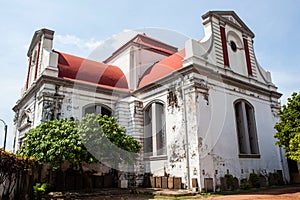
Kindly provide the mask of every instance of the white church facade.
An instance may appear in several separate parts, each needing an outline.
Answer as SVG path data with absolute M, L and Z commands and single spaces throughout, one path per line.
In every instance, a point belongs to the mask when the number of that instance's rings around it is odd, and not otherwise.
M 215 188 L 220 184 L 220 178 L 229 173 L 240 179 L 248 177 L 250 173 L 267 173 L 277 171 L 282 172 L 284 179 L 289 181 L 288 167 L 283 151 L 274 144 L 274 125 L 278 120 L 277 112 L 280 107 L 279 100 L 281 96 L 271 79 L 271 75 L 259 65 L 254 52 L 253 42 L 254 34 L 233 11 L 210 11 L 202 16 L 205 35 L 201 40 L 187 40 L 183 50 L 143 34 L 138 34 L 122 46 L 103 62 L 98 62 L 67 54 L 53 49 L 54 31 L 46 29 L 36 31 L 31 42 L 27 55 L 29 60 L 26 83 L 20 98 L 13 109 L 16 114 L 15 123 L 17 143 L 15 149 L 22 145 L 26 132 L 43 121 L 64 118 L 72 118 L 79 119 L 87 113 L 105 114 L 116 117 L 120 125 L 124 126 L 128 134 L 140 141 L 143 146 L 140 156 L 140 162 L 135 165 L 136 174 L 150 174 L 156 177 L 167 175 L 181 178 L 183 187 L 188 188 L 195 187 L 194 181 L 203 188 L 206 180 L 212 180 Z

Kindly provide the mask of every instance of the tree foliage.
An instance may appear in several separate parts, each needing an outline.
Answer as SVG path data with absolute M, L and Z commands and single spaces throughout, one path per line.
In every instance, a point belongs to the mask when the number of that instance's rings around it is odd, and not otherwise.
M 42 123 L 35 128 L 28 131 L 25 136 L 25 142 L 18 152 L 21 156 L 34 157 L 39 161 L 45 163 L 50 163 L 54 169 L 58 168 L 60 164 L 67 160 L 72 164 L 78 165 L 80 166 L 82 162 L 87 162 L 89 163 L 99 161 L 109 153 L 112 152 L 106 152 L 110 149 L 104 147 L 112 144 L 128 152 L 138 153 L 141 147 L 140 143 L 131 137 L 126 135 L 125 129 L 119 126 L 115 118 L 100 115 L 96 116 L 93 114 L 88 114 L 81 121 L 77 121 L 64 119 L 50 121 Z M 114 154 L 114 156 L 122 156 L 119 154 Z
M 45 163 L 50 163 L 54 169 L 58 168 L 60 164 L 67 160 L 73 164 L 78 164 L 81 162 L 93 162 L 93 157 L 89 153 L 84 146 L 80 137 L 77 131 L 77 122 L 73 120 L 62 119 L 45 122 L 43 122 L 35 128 L 28 131 L 25 136 L 25 141 L 23 145 L 17 153 L 23 156 L 36 158 L 39 161 Z
M 285 104 L 282 109 L 282 110 L 279 111 L 280 121 L 274 125 L 277 132 L 274 136 L 277 139 L 276 144 L 283 147 L 285 149 L 286 155 L 289 158 L 300 162 L 300 92 L 299 94 L 295 93 L 293 93 L 289 99 L 288 97 L 288 101 L 286 106 Z
M 107 160 L 105 162 L 111 164 L 115 163 L 119 163 L 123 161 L 129 162 L 129 163 L 133 162 L 136 157 L 136 153 L 140 152 L 141 144 L 131 136 L 126 135 L 125 129 L 117 124 L 117 120 L 115 118 L 101 115 L 96 116 L 93 114 L 87 114 L 78 125 L 78 131 L 87 149 L 91 152 L 94 157 L 101 161 Z

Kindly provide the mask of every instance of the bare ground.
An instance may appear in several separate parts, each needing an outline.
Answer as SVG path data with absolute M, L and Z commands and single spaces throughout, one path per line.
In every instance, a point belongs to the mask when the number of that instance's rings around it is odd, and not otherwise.
M 200 199 L 207 200 L 283 200 L 281 199 L 288 200 L 300 200 L 300 186 L 291 186 L 287 187 L 279 188 L 265 190 L 254 193 L 249 193 L 230 195 L 222 195 L 202 196 L 198 196 L 189 198 L 185 198 L 183 199 L 190 200 Z M 92 197 L 86 198 L 84 199 L 91 200 L 144 200 L 153 199 L 153 197 L 145 196 L 130 194 L 127 194 L 123 195 L 114 195 L 110 196 L 108 195 L 96 197 Z M 177 199 L 173 197 L 169 197 L 171 198 L 154 198 L 158 200 L 175 199 Z
M 206 199 L 215 200 L 263 200 L 283 200 L 281 199 L 288 200 L 300 200 L 300 187 L 298 186 L 292 186 L 290 187 L 278 188 L 274 189 L 266 190 L 255 193 L 242 194 L 234 195 L 226 195 L 213 197 L 209 197 Z

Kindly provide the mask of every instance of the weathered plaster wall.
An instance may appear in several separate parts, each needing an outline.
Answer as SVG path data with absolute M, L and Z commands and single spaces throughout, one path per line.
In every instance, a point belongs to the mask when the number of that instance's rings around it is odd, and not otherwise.
M 273 137 L 275 131 L 273 127 L 274 123 L 274 116 L 271 110 L 271 103 L 261 98 L 261 99 L 238 92 L 210 85 L 209 90 L 208 102 L 202 98 L 199 99 L 198 108 L 199 139 L 200 161 L 200 166 L 203 178 L 214 178 L 215 184 L 220 184 L 218 179 L 228 173 L 230 173 L 238 178 L 243 178 L 248 177 L 250 172 L 263 173 L 273 172 L 275 170 L 286 170 L 282 166 L 278 147 L 274 145 L 275 141 Z M 251 103 L 254 108 L 260 155 L 260 158 L 239 158 L 239 154 L 237 137 L 236 122 L 234 110 L 234 102 L 239 99 L 244 99 Z

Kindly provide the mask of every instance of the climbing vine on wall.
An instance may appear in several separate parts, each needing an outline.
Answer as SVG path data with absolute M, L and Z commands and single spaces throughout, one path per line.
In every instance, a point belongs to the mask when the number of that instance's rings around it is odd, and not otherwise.
M 2 195 L 2 199 L 9 198 L 9 196 L 12 192 L 15 185 L 16 184 L 18 175 L 24 171 L 30 170 L 31 169 L 36 166 L 37 166 L 37 163 L 35 159 L 34 159 L 18 156 L 14 154 L 5 151 L 1 149 L 0 150 L 0 184 L 4 189 Z

